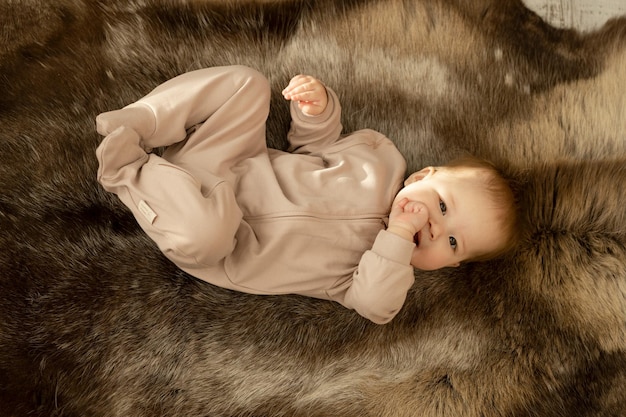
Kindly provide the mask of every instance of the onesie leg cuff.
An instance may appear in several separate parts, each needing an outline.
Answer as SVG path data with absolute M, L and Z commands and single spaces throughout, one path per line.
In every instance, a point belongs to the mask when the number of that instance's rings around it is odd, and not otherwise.
M 141 166 L 147 162 L 149 156 L 143 149 L 140 144 L 141 140 L 139 134 L 130 128 L 123 126 L 115 130 L 105 137 L 96 151 L 96 155 L 99 162 L 99 167 L 97 177 L 99 182 L 109 191 L 114 191 L 116 184 L 126 179 L 136 176 Z
M 156 123 L 154 114 L 150 107 L 142 103 L 134 103 L 121 109 L 106 112 L 99 114 L 96 118 L 96 128 L 99 134 L 106 136 L 110 134 L 121 126 L 126 126 L 131 128 L 138 133 L 143 140 L 149 139 L 155 131 Z

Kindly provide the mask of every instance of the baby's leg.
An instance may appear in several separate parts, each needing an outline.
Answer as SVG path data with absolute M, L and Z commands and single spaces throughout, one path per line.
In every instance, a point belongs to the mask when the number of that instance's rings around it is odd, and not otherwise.
M 257 150 L 262 149 L 264 145 L 265 121 L 269 111 L 269 84 L 263 75 L 252 69 L 244 66 L 228 66 L 207 68 L 182 74 L 163 83 L 143 98 L 121 109 L 103 113 L 96 118 L 98 132 L 104 137 L 121 126 L 128 126 L 138 132 L 147 147 L 169 146 L 186 139 L 189 128 L 206 123 L 211 125 L 211 135 L 205 135 L 204 146 L 209 146 L 207 139 L 212 136 L 220 140 L 225 139 L 232 144 L 228 153 L 233 153 L 233 148 L 245 153 L 251 148 Z M 217 146 L 221 143 L 213 141 Z
M 205 184 L 201 185 L 190 173 L 154 154 L 147 155 L 140 145 L 141 138 L 132 128 L 120 127 L 105 138 L 96 151 L 99 162 L 98 179 L 106 190 L 117 194 L 123 203 L 127 205 L 140 225 L 169 259 L 181 267 L 212 266 L 233 251 L 235 241 L 234 236 L 240 224 L 242 215 L 230 186 L 220 178 L 204 176 Z
M 208 68 L 184 74 L 162 84 L 141 100 L 122 109 L 101 114 L 97 119 L 97 130 L 106 137 L 97 151 L 100 163 L 99 180 L 107 190 L 116 193 L 131 210 L 142 227 L 168 257 L 181 267 L 192 267 L 200 265 L 213 265 L 234 249 L 234 236 L 243 217 L 231 187 L 235 178 L 230 169 L 239 161 L 265 152 L 265 122 L 269 109 L 269 84 L 263 76 L 250 68 L 237 66 Z M 144 149 L 169 145 L 162 158 L 145 154 Z M 196 129 L 185 141 L 192 126 Z

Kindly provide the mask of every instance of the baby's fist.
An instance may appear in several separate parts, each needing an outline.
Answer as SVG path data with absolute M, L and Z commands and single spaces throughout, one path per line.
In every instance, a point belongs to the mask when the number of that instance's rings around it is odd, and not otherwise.
M 293 77 L 288 85 L 282 92 L 285 99 L 297 102 L 302 112 L 310 116 L 315 116 L 321 114 L 325 109 L 328 103 L 328 97 L 326 89 L 323 83 L 314 77 L 307 75 L 298 75 Z
M 387 229 L 390 232 L 398 235 L 408 240 L 413 240 L 415 234 L 423 228 L 428 221 L 428 211 L 425 205 L 416 201 L 411 201 L 406 198 L 404 198 L 393 204 L 389 217 L 389 225 Z

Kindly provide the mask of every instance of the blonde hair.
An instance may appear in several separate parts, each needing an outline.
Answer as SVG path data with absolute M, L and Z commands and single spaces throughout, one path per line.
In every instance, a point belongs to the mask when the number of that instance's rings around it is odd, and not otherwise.
M 519 236 L 518 211 L 518 207 L 517 200 L 513 191 L 511 180 L 507 179 L 495 165 L 488 161 L 478 158 L 470 156 L 465 156 L 454 160 L 438 168 L 443 171 L 447 171 L 452 172 L 464 170 L 477 170 L 481 175 L 479 181 L 483 181 L 480 187 L 486 191 L 488 197 L 493 203 L 498 213 L 496 219 L 498 230 L 503 231 L 503 241 L 494 250 L 474 256 L 463 262 L 474 262 L 490 260 L 501 256 L 513 249 L 517 242 L 517 236 Z

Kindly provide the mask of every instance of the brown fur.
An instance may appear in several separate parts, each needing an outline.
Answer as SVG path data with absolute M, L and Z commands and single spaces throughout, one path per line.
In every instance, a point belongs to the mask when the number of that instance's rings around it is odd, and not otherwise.
M 549 27 L 517 0 L 418 0 L 276 1 L 60 0 L 53 2 L 18 0 L 0 4 L 0 92 L 0 414 L 10 416 L 77 416 L 372 417 L 439 416 L 620 416 L 626 411 L 626 18 L 612 21 L 599 31 L 585 35 Z M 382 131 L 396 142 L 413 170 L 470 153 L 493 161 L 515 180 L 524 228 L 518 250 L 505 259 L 418 275 L 402 313 L 389 325 L 377 326 L 334 303 L 295 296 L 262 297 L 230 292 L 190 278 L 164 259 L 116 198 L 96 186 L 94 150 L 100 139 L 94 129 L 95 114 L 130 103 L 166 79 L 194 68 L 231 63 L 249 64 L 269 76 L 275 93 L 268 125 L 268 144 L 282 148 L 288 123 L 287 107 L 277 92 L 294 73 L 314 73 L 341 95 L 346 130 L 368 127 Z

